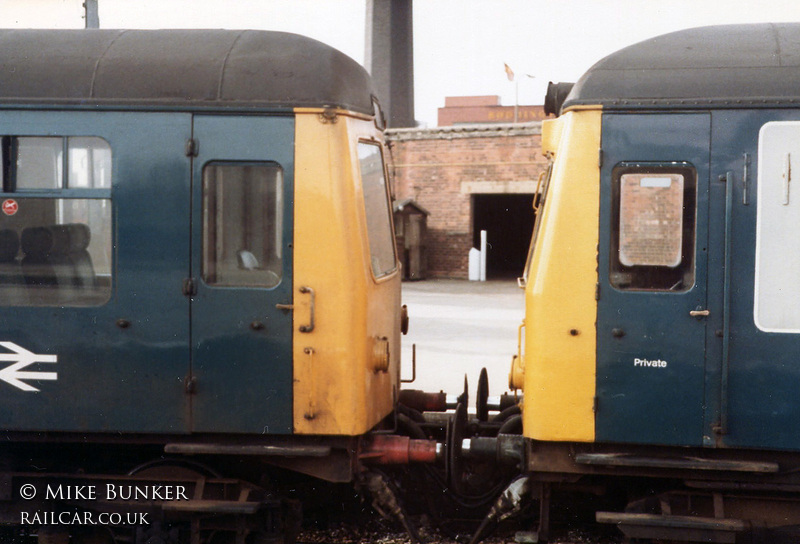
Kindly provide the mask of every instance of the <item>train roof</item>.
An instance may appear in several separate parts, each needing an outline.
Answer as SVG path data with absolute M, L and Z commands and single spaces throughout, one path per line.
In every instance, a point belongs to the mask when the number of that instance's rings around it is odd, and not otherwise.
M 367 72 L 351 58 L 320 42 L 294 34 L 267 31 L 197 30 L 0 30 L 0 104 L 19 103 L 162 105 L 183 107 L 244 108 L 336 107 L 368 114 L 373 113 L 373 88 Z
M 627 47 L 604 58 L 587 71 L 575 85 L 564 103 L 564 108 L 585 104 L 601 104 L 605 107 L 658 107 L 662 106 L 707 107 L 711 106 L 736 107 L 771 106 L 790 103 L 800 103 L 800 23 L 713 26 L 684 30 L 656 37 Z

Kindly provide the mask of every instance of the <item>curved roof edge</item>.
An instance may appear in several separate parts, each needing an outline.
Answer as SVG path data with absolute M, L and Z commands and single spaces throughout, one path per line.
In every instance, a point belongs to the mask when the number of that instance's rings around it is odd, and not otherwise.
M 685 107 L 762 107 L 791 103 L 800 103 L 800 23 L 713 26 L 683 30 L 649 39 L 618 51 L 604 58 L 587 71 L 575 85 L 563 105 L 563 109 L 578 105 L 598 104 L 610 107 L 616 106 L 641 108 L 674 105 Z
M 0 30 L 0 103 L 20 103 L 143 104 L 226 107 L 336 107 L 372 115 L 374 90 L 367 71 L 350 57 L 318 41 L 294 34 L 264 31 L 202 30 Z

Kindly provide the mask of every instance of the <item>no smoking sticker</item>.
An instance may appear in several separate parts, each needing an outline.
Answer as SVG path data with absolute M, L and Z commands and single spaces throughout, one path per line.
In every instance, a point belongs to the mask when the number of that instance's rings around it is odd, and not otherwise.
M 17 201 L 13 199 L 6 199 L 2 204 L 2 210 L 5 215 L 9 216 L 13 216 L 18 212 L 19 206 Z

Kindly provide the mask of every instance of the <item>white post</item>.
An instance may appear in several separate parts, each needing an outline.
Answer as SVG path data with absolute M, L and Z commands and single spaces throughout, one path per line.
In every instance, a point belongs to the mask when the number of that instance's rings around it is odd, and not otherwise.
M 473 247 L 474 248 L 470 248 L 468 256 L 468 277 L 469 281 L 480 281 L 480 261 L 481 259 L 479 250 Z
M 487 247 L 487 230 L 481 230 L 480 237 L 480 242 L 481 246 L 480 251 L 480 281 L 486 281 L 486 269 Z

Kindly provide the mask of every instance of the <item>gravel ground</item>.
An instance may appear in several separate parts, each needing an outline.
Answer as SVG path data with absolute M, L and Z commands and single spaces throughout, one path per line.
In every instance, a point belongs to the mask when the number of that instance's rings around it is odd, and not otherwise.
M 327 529 L 307 530 L 302 532 L 298 538 L 298 544 L 413 544 L 407 533 L 399 532 L 393 527 L 380 528 L 373 525 L 363 526 L 348 524 L 339 524 Z M 562 528 L 554 531 L 549 544 L 618 544 L 622 542 L 622 538 L 615 535 L 611 536 L 588 529 L 566 529 Z M 426 544 L 465 544 L 469 542 L 470 536 L 466 535 L 454 538 L 435 531 L 426 531 L 422 530 L 421 535 Z M 483 540 L 482 544 L 516 544 L 514 531 L 510 530 L 498 532 Z
M 330 518 L 323 523 L 311 521 L 298 536 L 298 544 L 414 544 L 398 523 L 383 518 L 363 502 L 348 502 L 344 510 L 334 509 L 340 511 L 340 517 Z M 608 526 L 595 526 L 568 527 L 553 522 L 550 544 L 621 544 L 623 540 L 621 533 Z M 473 529 L 464 529 L 462 533 L 456 534 L 452 531 L 446 534 L 439 530 L 424 526 L 420 530 L 420 535 L 425 544 L 467 544 L 471 539 Z M 513 519 L 498 528 L 481 542 L 485 544 L 516 544 L 515 535 L 520 529 L 520 522 Z M 416 520 L 417 526 L 426 524 Z

